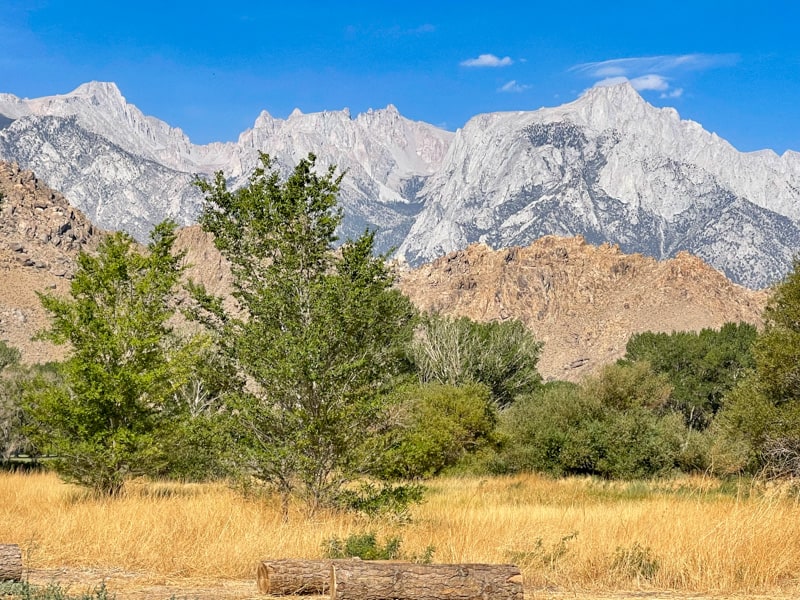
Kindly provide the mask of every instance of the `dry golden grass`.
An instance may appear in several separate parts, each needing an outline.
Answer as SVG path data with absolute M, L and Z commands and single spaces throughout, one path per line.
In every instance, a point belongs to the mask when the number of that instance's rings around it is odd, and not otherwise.
M 607 592 L 620 589 L 674 590 L 685 593 L 795 595 L 800 592 L 800 505 L 789 491 L 746 485 L 726 491 L 718 481 L 697 478 L 658 483 L 610 483 L 587 479 L 551 480 L 531 475 L 503 478 L 441 479 L 433 482 L 425 503 L 414 509 L 411 523 L 372 522 L 349 515 L 322 514 L 309 521 L 296 506 L 289 523 L 282 523 L 277 502 L 243 497 L 221 485 L 135 484 L 123 498 L 108 501 L 91 498 L 49 474 L 0 474 L 0 543 L 20 543 L 28 567 L 36 569 L 73 568 L 116 569 L 165 577 L 252 578 L 257 561 L 269 557 L 321 557 L 323 541 L 335 536 L 342 538 L 356 532 L 375 531 L 380 539 L 400 535 L 405 555 L 421 555 L 432 544 L 436 562 L 514 562 L 522 568 L 528 591 L 555 588 L 563 590 Z

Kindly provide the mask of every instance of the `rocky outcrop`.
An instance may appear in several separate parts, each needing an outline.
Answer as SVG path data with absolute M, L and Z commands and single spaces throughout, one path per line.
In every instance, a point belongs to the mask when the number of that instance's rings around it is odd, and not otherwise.
M 528 246 L 494 251 L 484 244 L 474 244 L 464 250 L 453 252 L 417 269 L 403 272 L 398 286 L 421 310 L 488 321 L 516 318 L 524 322 L 544 344 L 539 369 L 546 378 L 575 380 L 624 355 L 626 342 L 632 334 L 645 331 L 670 332 L 717 328 L 729 321 L 758 323 L 768 294 L 750 290 L 735 284 L 700 259 L 687 253 L 662 262 L 638 254 L 626 255 L 615 245 L 592 246 L 580 237 L 566 238 L 547 236 Z
M 74 258 L 82 248 L 92 248 L 97 244 L 96 228 L 81 212 L 71 206 L 64 196 L 44 185 L 31 171 L 23 170 L 13 163 L 0 163 L 0 251 L 6 261 L 10 260 L 24 266 L 43 270 L 59 277 L 65 277 L 72 273 Z
M 75 265 L 75 258 L 81 249 L 94 250 L 102 234 L 81 212 L 71 206 L 62 195 L 46 186 L 30 171 L 20 169 L 16 164 L 0 162 L 0 338 L 21 349 L 25 360 L 31 362 L 43 362 L 63 356 L 63 350 L 48 343 L 30 339 L 36 332 L 46 327 L 46 318 L 36 292 L 55 291 L 66 294 Z

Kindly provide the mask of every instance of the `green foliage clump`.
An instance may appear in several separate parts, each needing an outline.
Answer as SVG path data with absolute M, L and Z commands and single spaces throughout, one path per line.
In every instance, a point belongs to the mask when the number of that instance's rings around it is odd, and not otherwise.
M 353 533 L 345 539 L 334 537 L 323 541 L 323 553 L 326 558 L 339 559 L 359 558 L 363 560 L 410 560 L 415 563 L 422 564 L 430 564 L 436 547 L 428 545 L 421 554 L 408 557 L 401 551 L 402 541 L 400 537 L 393 537 L 386 539 L 384 543 L 379 542 L 374 532 Z
M 425 315 L 422 320 L 411 347 L 411 357 L 422 383 L 433 382 L 457 386 L 472 383 L 481 383 L 488 387 L 495 402 L 501 407 L 510 405 L 517 396 L 533 392 L 541 383 L 541 377 L 536 368 L 542 346 L 521 321 L 511 320 L 501 322 L 479 323 L 465 317 L 453 318 L 436 315 Z
M 387 539 L 382 545 L 374 532 L 352 534 L 343 540 L 337 537 L 330 538 L 323 542 L 324 557 L 334 559 L 357 558 L 364 560 L 395 560 L 401 558 L 401 537 L 394 537 Z
M 60 585 L 56 584 L 50 584 L 46 586 L 33 585 L 27 582 L 0 582 L 0 597 L 6 597 L 12 600 L 113 600 L 115 596 L 109 593 L 104 583 L 92 591 L 82 593 L 78 595 L 70 594 L 68 590 Z
M 519 398 L 515 404 L 501 413 L 500 430 L 504 448 L 490 461 L 490 468 L 496 472 L 541 471 L 557 476 L 587 474 L 619 479 L 648 477 L 665 473 L 675 468 L 680 455 L 684 429 L 681 419 L 672 413 L 662 413 L 670 389 L 663 376 L 654 374 L 645 362 L 631 365 L 611 365 L 579 386 L 564 382 L 546 384 L 540 392 Z
M 285 515 L 290 495 L 302 496 L 312 512 L 321 505 L 336 505 L 346 484 L 372 474 L 376 461 L 364 448 L 366 440 L 383 428 L 389 390 L 398 374 L 407 368 L 404 350 L 410 339 L 416 314 L 409 300 L 393 288 L 394 278 L 382 257 L 373 255 L 374 232 L 367 232 L 335 249 L 336 231 L 343 216 L 336 202 L 341 180 L 333 166 L 321 175 L 316 172 L 314 155 L 302 160 L 284 181 L 268 156 L 262 155 L 262 166 L 254 171 L 248 185 L 231 192 L 221 172 L 213 182 L 198 182 L 207 199 L 200 224 L 214 235 L 215 245 L 232 265 L 234 295 L 246 316 L 231 315 L 224 310 L 221 301 L 195 285 L 193 295 L 199 306 L 194 315 L 215 332 L 224 360 L 235 366 L 239 384 L 227 393 L 227 401 L 238 422 L 238 467 L 248 476 L 275 487 L 283 499 Z
M 21 355 L 17 349 L 0 340 L 0 464 L 6 464 L 12 456 L 22 450 L 26 444 L 26 438 L 23 433 L 24 421 L 24 415 L 21 405 L 21 393 L 20 378 L 17 373 L 17 368 Z
M 0 464 L 7 466 L 36 466 L 40 452 L 28 433 L 32 423 L 24 408 L 24 396 L 29 390 L 40 389 L 46 385 L 61 385 L 62 381 L 54 364 L 26 366 L 19 363 L 19 353 L 11 347 L 12 352 L 8 355 L 14 359 L 0 370 Z
M 149 247 L 142 252 L 128 235 L 119 233 L 106 237 L 101 243 L 96 256 L 81 252 L 78 258 L 78 268 L 71 284 L 69 299 L 47 294 L 40 295 L 41 302 L 52 318 L 52 326 L 41 336 L 56 343 L 70 343 L 70 357 L 59 367 L 60 381 L 37 380 L 26 393 L 25 410 L 31 421 L 29 431 L 37 446 L 57 457 L 52 464 L 62 478 L 107 495 L 118 495 L 128 477 L 156 473 L 167 463 L 162 442 L 169 437 L 167 416 L 176 396 L 191 379 L 197 343 L 183 343 L 168 324 L 174 312 L 169 300 L 181 274 L 180 257 L 172 254 L 175 224 L 163 222 L 154 229 Z
M 754 370 L 737 384 L 725 399 L 725 406 L 720 415 L 721 442 L 724 464 L 731 471 L 757 471 L 765 469 L 772 475 L 800 476 L 800 359 L 800 259 L 795 259 L 793 269 L 773 291 L 764 313 L 765 327 L 753 345 Z
M 435 383 L 402 386 L 392 394 L 393 427 L 379 440 L 384 450 L 375 456 L 380 465 L 383 474 L 391 478 L 408 479 L 430 477 L 458 464 L 467 454 L 474 453 L 491 442 L 493 431 L 497 421 L 497 410 L 491 398 L 489 389 L 484 385 L 472 383 L 461 386 Z
M 669 403 L 670 408 L 680 411 L 688 425 L 694 429 L 705 429 L 710 425 L 722 405 L 725 394 L 755 366 L 751 348 L 757 336 L 756 327 L 746 323 L 726 323 L 720 330 L 704 329 L 699 332 L 675 332 L 670 334 L 647 332 L 632 336 L 626 347 L 625 361 L 648 361 L 656 373 L 664 374 L 672 388 Z
M 0 339 L 0 374 L 6 367 L 19 364 L 21 354 L 19 350 L 9 345 L 4 341 Z

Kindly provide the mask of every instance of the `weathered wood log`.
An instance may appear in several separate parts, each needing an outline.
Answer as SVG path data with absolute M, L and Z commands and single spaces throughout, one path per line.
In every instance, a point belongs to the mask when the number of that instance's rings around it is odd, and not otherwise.
M 429 565 L 391 562 L 350 561 L 331 564 L 331 574 L 330 593 L 333 600 L 523 600 L 522 576 L 518 567 L 508 564 L 441 564 Z
M 261 561 L 257 570 L 257 581 L 259 593 L 276 596 L 283 595 L 301 595 L 305 594 L 322 595 L 329 593 L 330 589 L 332 559 L 322 560 L 299 560 L 284 559 L 280 560 Z
M 0 581 L 12 581 L 17 582 L 21 581 L 23 572 L 22 555 L 19 545 L 14 544 L 0 544 Z

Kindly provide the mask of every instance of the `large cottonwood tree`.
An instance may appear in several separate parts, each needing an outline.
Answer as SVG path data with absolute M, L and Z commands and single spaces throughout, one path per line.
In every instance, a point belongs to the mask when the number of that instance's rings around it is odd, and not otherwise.
M 221 346 L 241 376 L 241 385 L 231 412 L 241 424 L 246 472 L 277 488 L 282 497 L 285 511 L 291 495 L 302 495 L 312 511 L 322 505 L 335 504 L 344 485 L 370 472 L 374 462 L 365 451 L 363 441 L 380 425 L 386 400 L 385 390 L 404 366 L 403 348 L 410 338 L 415 311 L 408 300 L 393 288 L 393 276 L 383 258 L 373 254 L 374 234 L 369 232 L 336 248 L 336 230 L 343 216 L 336 203 L 341 179 L 332 167 L 320 174 L 313 154 L 300 161 L 286 180 L 266 154 L 261 157 L 262 162 L 245 187 L 230 191 L 221 172 L 212 182 L 199 182 L 207 200 L 200 221 L 205 230 L 213 234 L 216 246 L 232 265 L 234 292 L 243 314 L 237 316 L 225 312 L 220 301 L 197 288 L 194 295 L 204 309 L 205 321 L 217 330 Z

